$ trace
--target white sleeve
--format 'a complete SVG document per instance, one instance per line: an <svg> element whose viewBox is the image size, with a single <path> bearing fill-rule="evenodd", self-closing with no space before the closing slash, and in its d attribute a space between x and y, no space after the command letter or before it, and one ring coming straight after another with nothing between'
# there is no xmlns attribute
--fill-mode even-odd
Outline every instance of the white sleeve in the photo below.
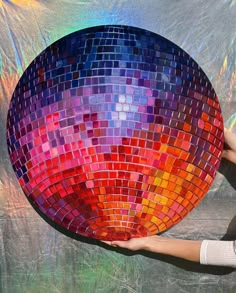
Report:
<svg viewBox="0 0 236 293"><path fill-rule="evenodd" d="M200 262L201 264L210 265L225 266L229 266L235 268L236 268L236 241L229 241L209 240L203 240L201 245L200 254Z"/></svg>

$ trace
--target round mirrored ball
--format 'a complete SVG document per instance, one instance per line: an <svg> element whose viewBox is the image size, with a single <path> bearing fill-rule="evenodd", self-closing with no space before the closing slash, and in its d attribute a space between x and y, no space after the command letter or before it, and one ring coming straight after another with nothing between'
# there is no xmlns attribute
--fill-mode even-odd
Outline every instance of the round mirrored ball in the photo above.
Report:
<svg viewBox="0 0 236 293"><path fill-rule="evenodd" d="M7 141L10 158L13 168L24 193L39 213L49 220L73 233L104 240L126 240L133 237L149 236L168 229L186 216L204 197L215 177L224 143L222 116L217 96L208 78L196 62L182 49L168 40L154 33L142 29L126 26L108 25L85 29L71 34L57 41L45 49L27 68L18 83L11 99L7 121Z"/></svg>

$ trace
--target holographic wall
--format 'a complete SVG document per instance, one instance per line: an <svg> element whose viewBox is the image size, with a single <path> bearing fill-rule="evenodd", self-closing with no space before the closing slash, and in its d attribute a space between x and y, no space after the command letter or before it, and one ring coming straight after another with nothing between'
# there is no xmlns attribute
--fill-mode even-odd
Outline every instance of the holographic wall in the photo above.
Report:
<svg viewBox="0 0 236 293"><path fill-rule="evenodd" d="M0 1L0 133L1 137L0 144L0 292L158 292L236 292L236 274L233 270L198 265L172 258L143 252L133 253L116 249L107 249L97 241L90 240L80 237L76 240L65 236L50 226L35 212L27 201L17 182L9 160L5 136L7 113L11 96L20 77L32 60L44 49L58 39L74 31L92 26L108 24L121 24L140 27L157 33L174 42L191 55L207 74L220 100L225 126L236 132L236 64L235 60L236 26L236 1L190 1L185 0L175 1L144 1L139 0L123 1L40 1ZM235 221L236 205L235 181L231 176L235 171L234 167L223 163L221 170L225 175L218 174L210 191L200 205L179 224L165 233L164 236L192 239L229 239L235 237L236 225Z"/></svg>

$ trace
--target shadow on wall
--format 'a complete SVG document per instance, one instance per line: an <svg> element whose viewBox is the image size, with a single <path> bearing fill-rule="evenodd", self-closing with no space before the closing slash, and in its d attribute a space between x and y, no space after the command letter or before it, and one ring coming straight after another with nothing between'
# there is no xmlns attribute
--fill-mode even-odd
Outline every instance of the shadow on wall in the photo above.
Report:
<svg viewBox="0 0 236 293"><path fill-rule="evenodd" d="M33 202L27 197L30 203L34 208L39 215L49 224L58 231L71 238L78 240L78 241L92 245L98 245L101 247L127 256L140 255L154 259L171 264L177 267L187 271L206 274L219 275L226 275L232 273L235 269L224 267L203 265L174 257L145 251L136 251L136 252L125 249L114 247L109 246L103 243L98 240L86 237L73 233L66 229L60 226L51 220L38 210ZM223 174L227 179L234 189L236 189L236 182L235 178L236 170L236 164L231 163L223 159L220 167L219 172ZM236 215L231 221L225 234L221 240L236 240Z"/></svg>
<svg viewBox="0 0 236 293"><path fill-rule="evenodd" d="M220 167L218 171L223 175L225 176L231 186L236 190L236 176L235 178L236 170L236 164L234 164L224 159L222 159ZM236 240L236 214L233 219L231 221L229 225L226 233L222 238L221 240Z"/></svg>
<svg viewBox="0 0 236 293"><path fill-rule="evenodd" d="M223 175L225 176L225 177L233 188L236 190L236 176L235 178L236 170L236 164L235 164L224 159L223 160L222 158L220 167L218 171Z"/></svg>
<svg viewBox="0 0 236 293"><path fill-rule="evenodd" d="M218 171L223 175L225 176L231 186L236 190L236 176L235 178L236 170L236 164L234 164L224 159L222 159L220 167ZM226 233L222 238L221 240L236 240L236 214L233 219L231 221L229 225Z"/></svg>
<svg viewBox="0 0 236 293"><path fill-rule="evenodd" d="M229 225L226 233L221 239L222 240L236 240L236 214L233 219L231 221Z"/></svg>

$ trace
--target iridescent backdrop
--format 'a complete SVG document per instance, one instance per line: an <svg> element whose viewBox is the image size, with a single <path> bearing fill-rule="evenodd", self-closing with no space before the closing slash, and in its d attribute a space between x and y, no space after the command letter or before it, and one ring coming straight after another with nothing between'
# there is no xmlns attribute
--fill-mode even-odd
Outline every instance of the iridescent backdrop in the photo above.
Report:
<svg viewBox="0 0 236 293"><path fill-rule="evenodd" d="M232 131L236 131L236 64L235 60L236 22L236 1L211 0L190 2L186 0L174 1L140 1L136 0L124 1L41 1L0 1L0 116L1 122L0 133L1 137L0 146L0 292L157 292L236 292L236 272L229 269L217 269L213 267L203 267L168 257L143 253L128 253L121 250L106 249L104 245L83 238L76 240L65 236L50 226L35 212L27 201L17 182L9 160L5 137L7 112L12 93L21 75L32 60L45 48L58 39L74 31L92 26L107 24L121 24L135 26L155 32L174 42L191 55L207 74L219 98L225 123ZM234 189L235 181L226 179L219 173L206 197L197 208L175 227L166 232L164 236L194 239L217 239L235 237L236 194ZM225 164L222 168L225 174L235 171L232 166Z"/></svg>

